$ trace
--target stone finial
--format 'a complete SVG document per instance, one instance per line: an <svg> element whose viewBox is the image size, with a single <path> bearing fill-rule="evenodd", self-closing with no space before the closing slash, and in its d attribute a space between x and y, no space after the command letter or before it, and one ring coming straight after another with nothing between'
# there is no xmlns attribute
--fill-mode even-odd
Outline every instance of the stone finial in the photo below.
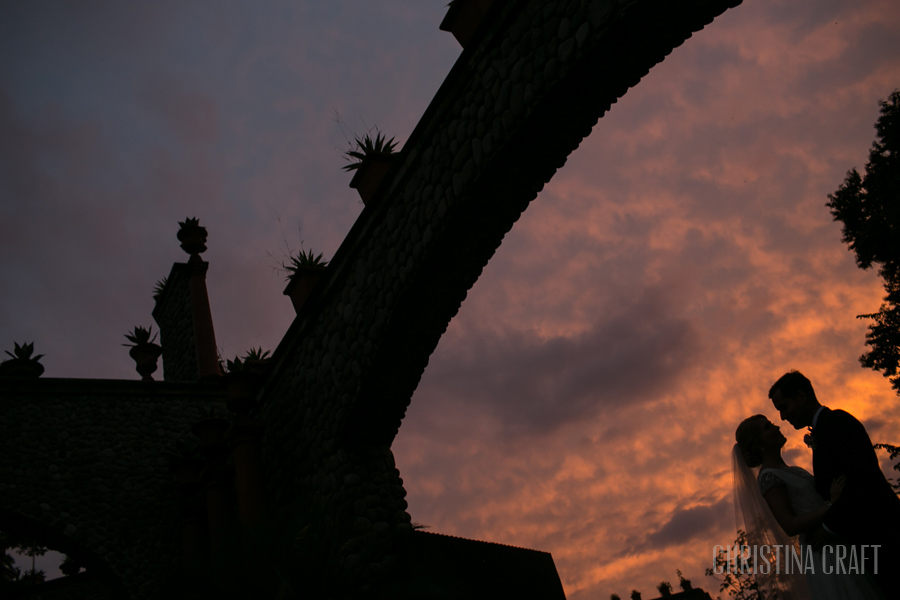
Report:
<svg viewBox="0 0 900 600"><path fill-rule="evenodd" d="M206 243L208 234L206 228L199 225L199 219L195 218L186 218L184 222L179 222L179 230L177 234L177 238L181 243L181 248L194 259L195 255L199 260L199 255L207 250Z"/></svg>

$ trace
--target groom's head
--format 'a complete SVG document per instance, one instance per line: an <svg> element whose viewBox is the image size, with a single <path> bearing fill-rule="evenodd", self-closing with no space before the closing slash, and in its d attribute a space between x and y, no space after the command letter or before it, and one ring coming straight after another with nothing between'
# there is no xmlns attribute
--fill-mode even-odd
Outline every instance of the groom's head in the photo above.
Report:
<svg viewBox="0 0 900 600"><path fill-rule="evenodd" d="M820 406L810 381L798 371L792 370L784 375L773 384L768 395L783 421L787 421L797 430L811 425L813 417Z"/></svg>

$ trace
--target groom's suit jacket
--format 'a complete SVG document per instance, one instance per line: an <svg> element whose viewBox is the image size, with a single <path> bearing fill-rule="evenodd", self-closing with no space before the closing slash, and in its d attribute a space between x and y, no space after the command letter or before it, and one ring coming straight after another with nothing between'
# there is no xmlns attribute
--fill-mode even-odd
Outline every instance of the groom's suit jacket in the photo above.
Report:
<svg viewBox="0 0 900 600"><path fill-rule="evenodd" d="M813 470L817 490L823 498L830 498L830 487L833 480L840 475L847 475L847 481L839 500L828 513L824 521L826 527L852 544L881 544L880 558L897 557L900 550L900 501L882 472L872 443L864 427L855 417L844 411L824 408L819 415L814 430Z"/></svg>

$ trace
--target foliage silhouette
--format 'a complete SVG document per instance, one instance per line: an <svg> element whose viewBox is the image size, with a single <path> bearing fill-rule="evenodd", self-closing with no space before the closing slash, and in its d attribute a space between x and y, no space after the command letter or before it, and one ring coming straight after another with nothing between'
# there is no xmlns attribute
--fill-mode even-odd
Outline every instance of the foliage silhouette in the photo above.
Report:
<svg viewBox="0 0 900 600"><path fill-rule="evenodd" d="M834 220L843 222L842 239L856 255L857 266L867 270L874 264L879 265L879 275L883 278L886 295L878 312L856 317L873 320L866 335L866 344L870 349L859 358L863 366L880 372L891 381L892 386L900 396L900 246L897 242L900 237L900 90L895 90L886 100L880 102L881 114L876 123L877 138L871 148L863 177L854 169L848 172L844 181L835 193L829 195L828 205Z"/></svg>
<svg viewBox="0 0 900 600"><path fill-rule="evenodd" d="M290 255L288 263L282 263L282 267L286 275L286 280L290 281L307 267L327 267L328 261L323 258L323 253L316 254L311 250L304 251L301 247L297 254Z"/></svg>
<svg viewBox="0 0 900 600"><path fill-rule="evenodd" d="M148 330L140 326L136 326L131 332L125 334L126 339L133 343L129 344L122 344L123 346L132 347L153 343L158 335L154 334L151 340L152 329L152 325Z"/></svg>
<svg viewBox="0 0 900 600"><path fill-rule="evenodd" d="M44 366L40 363L40 359L45 355L41 354L32 357L34 349L34 343L24 343L21 345L14 343L14 352L5 351L11 358L0 362L0 376L19 377L39 377L44 371Z"/></svg>
<svg viewBox="0 0 900 600"><path fill-rule="evenodd" d="M81 571L83 567L77 560L67 555L66 555L63 560L59 567L60 571L67 576L75 575Z"/></svg>
<svg viewBox="0 0 900 600"><path fill-rule="evenodd" d="M266 350L264 351L261 346L257 348L251 347L246 353L243 358L244 361L261 361L268 360L271 351Z"/></svg>
<svg viewBox="0 0 900 600"><path fill-rule="evenodd" d="M163 277L162 279L158 280L154 286L153 293L153 299L157 301L163 293L165 289L167 282L167 277Z"/></svg>
<svg viewBox="0 0 900 600"><path fill-rule="evenodd" d="M45 355L37 355L32 357L34 346L33 342L31 343L24 343L20 345L14 341L14 352L5 351L5 353L14 359L37 361Z"/></svg>
<svg viewBox="0 0 900 600"><path fill-rule="evenodd" d="M376 155L390 155L395 152L396 144L393 137L389 140L380 132L376 131L374 139L367 134L362 139L356 138L354 147L345 152L346 156L355 161L345 166L342 169L350 171L359 169L366 157Z"/></svg>
<svg viewBox="0 0 900 600"><path fill-rule="evenodd" d="M0 590L8 590L31 586L45 582L45 574L43 570L36 569L35 562L36 557L42 556L48 551L47 547L43 546L33 539L20 536L14 536L6 532L0 532L0 549L4 553L0 559ZM20 568L15 566L15 558L10 551L20 556L32 558L32 567L23 573Z"/></svg>
<svg viewBox="0 0 900 600"><path fill-rule="evenodd" d="M706 570L706 575L721 580L719 592L727 592L735 600L766 600L764 595L760 590L752 574L756 566L752 555L746 557L734 554L730 556L726 549L717 551L714 567ZM732 546L744 547L748 545L746 534L743 530L739 530L737 538Z"/></svg>
<svg viewBox="0 0 900 600"><path fill-rule="evenodd" d="M873 445L875 449L883 449L888 451L890 460L894 460L900 457L900 446L891 445L889 444L878 443ZM888 480L891 484L892 488L900 495L900 476L894 480L888 477ZM893 469L900 472L900 462L893 465Z"/></svg>

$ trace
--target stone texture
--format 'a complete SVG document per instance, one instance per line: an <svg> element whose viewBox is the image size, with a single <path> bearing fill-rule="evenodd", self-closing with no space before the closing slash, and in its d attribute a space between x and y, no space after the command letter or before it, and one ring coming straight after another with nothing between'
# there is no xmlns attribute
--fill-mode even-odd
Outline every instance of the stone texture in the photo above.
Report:
<svg viewBox="0 0 900 600"><path fill-rule="evenodd" d="M165 381L197 381L199 371L196 350L193 321L190 303L189 278L189 266L185 263L175 263L170 271L163 293L158 299L152 313L160 332L159 342L162 347L163 376Z"/></svg>
<svg viewBox="0 0 900 600"><path fill-rule="evenodd" d="M177 497L166 456L175 451L176 439L191 439L190 425L207 415L212 406L225 413L224 400L219 386L157 382L42 379L31 382L0 379L0 429L3 435L0 450L0 473L13 473L0 479L0 529L37 529L53 548L72 554L98 574L113 594L131 596L142 587L158 590L165 579L178 570L181 550Z"/></svg>
<svg viewBox="0 0 900 600"><path fill-rule="evenodd" d="M331 262L328 277L312 294L276 350L262 396L262 416L268 424L262 443L268 493L275 507L296 507L300 514L323 509L334 526L330 541L342 550L335 569L360 573L363 590L391 568L397 544L411 529L404 488L390 448L429 357L471 287L509 229L612 103L674 48L738 0L531 0L520 2L494 2L478 35L468 44L403 149L394 171L367 205ZM123 597L156 598L164 588L161 577L176 561L177 513L159 455L198 416L200 388L127 385L120 391L93 391L94 382L40 386L30 389L2 384L0 441L0 474L2 509L32 524L42 524L91 553L123 587ZM163 341L166 380L186 376L165 357L172 337L167 333ZM160 317L160 328L177 331L180 316ZM142 514L133 528L125 525Z"/></svg>

